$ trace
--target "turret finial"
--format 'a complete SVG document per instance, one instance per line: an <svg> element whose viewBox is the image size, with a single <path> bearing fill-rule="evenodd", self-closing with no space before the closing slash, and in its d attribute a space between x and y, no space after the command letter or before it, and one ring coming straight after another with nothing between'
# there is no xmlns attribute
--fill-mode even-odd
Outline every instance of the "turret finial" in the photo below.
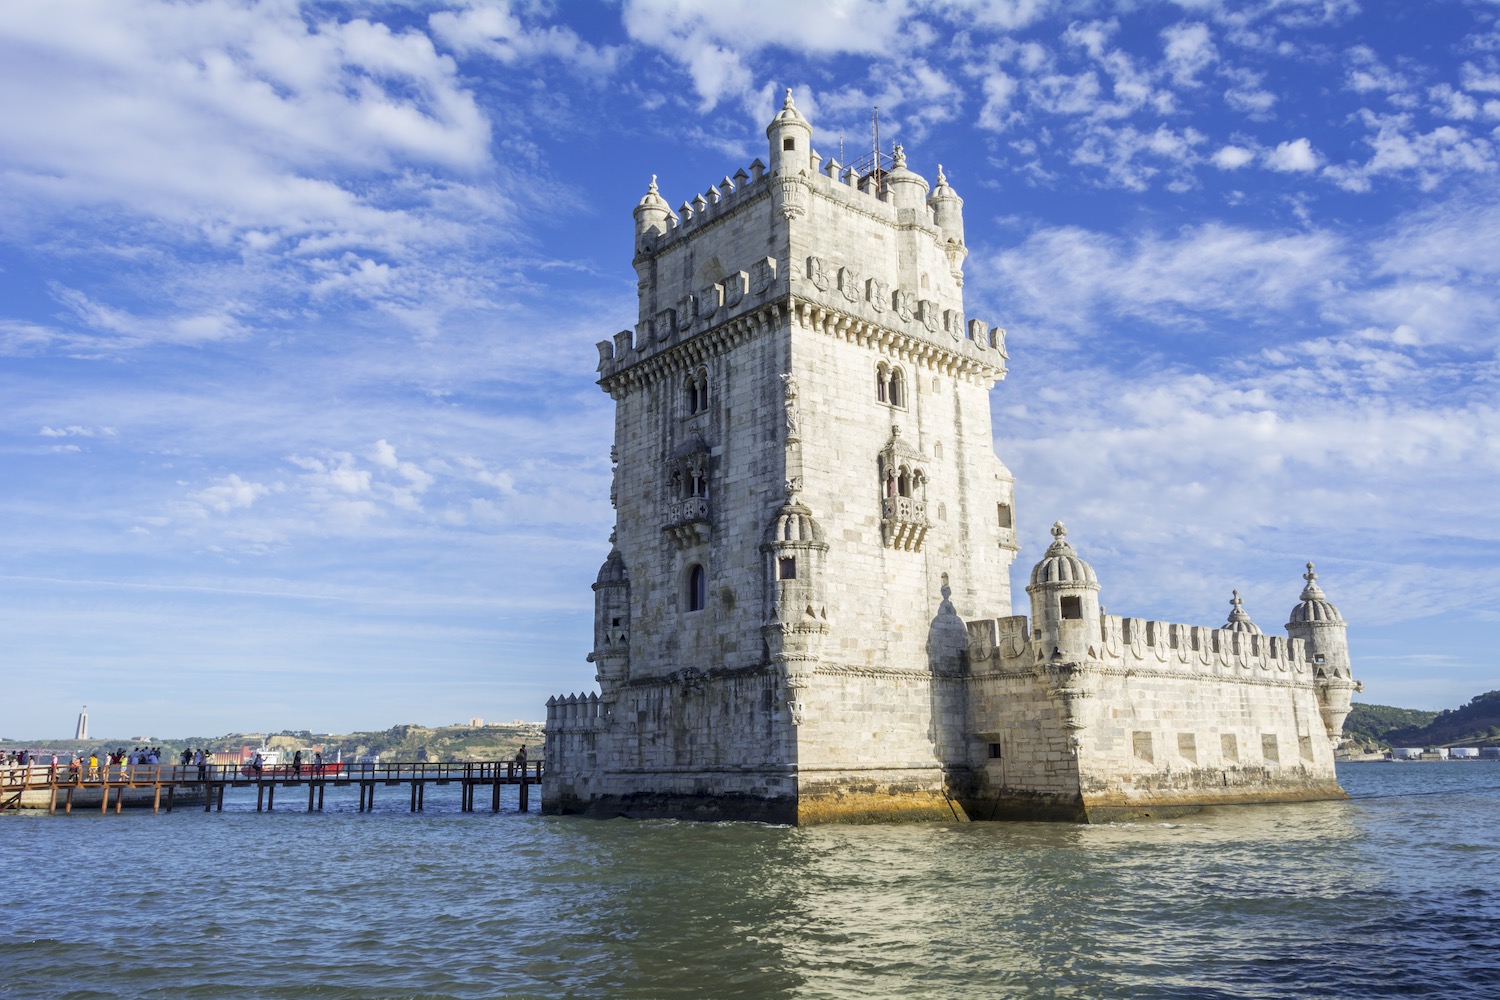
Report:
<svg viewBox="0 0 1500 1000"><path fill-rule="evenodd" d="M1314 569L1314 565L1310 560L1306 565L1307 572L1303 575L1303 579L1311 583L1317 579L1317 575Z"/></svg>
<svg viewBox="0 0 1500 1000"><path fill-rule="evenodd" d="M793 93L792 88L789 87L785 89L785 96L783 110L795 110L795 105L793 99Z"/></svg>
<svg viewBox="0 0 1500 1000"><path fill-rule="evenodd" d="M658 194L657 175L653 174L648 188L648 192L654 194Z"/></svg>
<svg viewBox="0 0 1500 1000"><path fill-rule="evenodd" d="M937 185L940 186L946 185L947 181L941 164L938 164L937 168L936 181Z"/></svg>
<svg viewBox="0 0 1500 1000"><path fill-rule="evenodd" d="M893 147L893 169L906 169L906 159L902 145L898 143Z"/></svg>
<svg viewBox="0 0 1500 1000"><path fill-rule="evenodd" d="M1234 631L1260 634L1260 630L1253 622L1243 608L1243 601L1240 597L1238 590L1234 588L1231 601L1232 609L1224 628Z"/></svg>
<svg viewBox="0 0 1500 1000"><path fill-rule="evenodd" d="M1066 536L1067 532L1064 522L1060 520L1055 522L1051 529L1051 533L1056 539L1060 540Z"/></svg>

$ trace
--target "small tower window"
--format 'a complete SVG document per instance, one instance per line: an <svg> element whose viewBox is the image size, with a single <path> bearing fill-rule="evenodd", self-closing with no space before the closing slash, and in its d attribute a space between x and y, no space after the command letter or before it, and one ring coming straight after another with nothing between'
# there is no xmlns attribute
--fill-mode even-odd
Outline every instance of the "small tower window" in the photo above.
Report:
<svg viewBox="0 0 1500 1000"><path fill-rule="evenodd" d="M689 416L708 410L708 374L706 369L700 369L696 372L689 374L684 383L686 408Z"/></svg>
<svg viewBox="0 0 1500 1000"><path fill-rule="evenodd" d="M797 576L795 557L783 557L778 559L778 578L782 580L794 580Z"/></svg>
<svg viewBox="0 0 1500 1000"><path fill-rule="evenodd" d="M997 506L997 516L998 526L1002 528L1010 528L1013 526L1011 509L1009 505L1005 503L999 503Z"/></svg>
<svg viewBox="0 0 1500 1000"><path fill-rule="evenodd" d="M792 137L783 138L783 151L795 151L795 141Z"/></svg>
<svg viewBox="0 0 1500 1000"><path fill-rule="evenodd" d="M900 408L906 408L906 387L904 374L901 369L889 367L885 362L881 362L876 368L876 401Z"/></svg>
<svg viewBox="0 0 1500 1000"><path fill-rule="evenodd" d="M687 579L687 610L691 612L702 611L706 605L706 574L702 566L694 564L689 571Z"/></svg>
<svg viewBox="0 0 1500 1000"><path fill-rule="evenodd" d="M1082 611L1081 598L1077 596L1065 596L1060 599L1060 607L1061 617L1066 620L1082 620Z"/></svg>

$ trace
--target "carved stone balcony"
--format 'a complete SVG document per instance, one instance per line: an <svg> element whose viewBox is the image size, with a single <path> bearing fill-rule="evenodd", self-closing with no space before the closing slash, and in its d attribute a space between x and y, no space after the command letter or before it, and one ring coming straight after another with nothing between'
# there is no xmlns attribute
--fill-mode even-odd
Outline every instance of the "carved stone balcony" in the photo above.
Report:
<svg viewBox="0 0 1500 1000"><path fill-rule="evenodd" d="M709 540L711 532L710 507L708 497L693 496L670 502L666 505L663 530L667 532L679 549Z"/></svg>
<svg viewBox="0 0 1500 1000"><path fill-rule="evenodd" d="M890 547L910 551L919 551L929 525L926 513L926 501L910 497L898 496L888 496L882 500L882 530L885 544Z"/></svg>

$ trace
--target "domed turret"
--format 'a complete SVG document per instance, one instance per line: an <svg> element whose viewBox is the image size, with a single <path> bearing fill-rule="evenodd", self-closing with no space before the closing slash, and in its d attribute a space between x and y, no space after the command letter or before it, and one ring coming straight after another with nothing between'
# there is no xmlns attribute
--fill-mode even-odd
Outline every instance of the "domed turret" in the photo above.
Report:
<svg viewBox="0 0 1500 1000"><path fill-rule="evenodd" d="M1040 561L1033 567L1027 591L1031 599L1033 632L1039 655L1068 662L1082 663L1092 656L1100 641L1098 594L1100 588L1093 568L1081 558L1066 538L1066 526L1058 520L1051 530L1054 540Z"/></svg>
<svg viewBox="0 0 1500 1000"><path fill-rule="evenodd" d="M600 683L602 696L607 705L613 703L618 686L628 677L630 642L630 587L626 564L618 548L613 547L601 567L594 584L595 608L594 651L586 658L596 666L596 680Z"/></svg>
<svg viewBox="0 0 1500 1000"><path fill-rule="evenodd" d="M1253 634L1262 634L1260 629L1253 622L1243 608L1243 602L1239 596L1237 588L1232 591L1231 610L1227 623L1221 628L1225 630Z"/></svg>
<svg viewBox="0 0 1500 1000"><path fill-rule="evenodd" d="M782 667L796 716L797 691L808 681L820 656L823 639L828 631L825 560L829 545L812 512L792 495L777 511L766 528L760 548L765 558L765 599L762 632L769 661Z"/></svg>
<svg viewBox="0 0 1500 1000"><path fill-rule="evenodd" d="M1334 624L1342 624L1343 620L1337 608L1330 603L1316 581L1317 577L1313 563L1309 562L1304 578L1307 582L1300 596L1300 603L1292 609L1288 626L1319 623Z"/></svg>
<svg viewBox="0 0 1500 1000"><path fill-rule="evenodd" d="M596 578L596 582L593 589L597 590L603 586L614 585L628 585L628 576L623 557L617 548L612 547Z"/></svg>
<svg viewBox="0 0 1500 1000"><path fill-rule="evenodd" d="M1066 539L1067 530L1063 522L1057 521L1051 530L1054 539L1041 560L1033 568L1028 589L1041 585L1059 584L1076 585L1098 589L1098 582L1093 568L1079 556L1074 548Z"/></svg>
<svg viewBox="0 0 1500 1000"><path fill-rule="evenodd" d="M937 173L937 182L926 202L933 211L933 220L941 232L942 247L949 261L951 273L962 286L962 266L967 253L964 237L962 210L963 201L948 184L940 164Z"/></svg>
<svg viewBox="0 0 1500 1000"><path fill-rule="evenodd" d="M1303 639L1311 663L1322 717L1330 740L1337 746L1342 741L1342 728L1351 706L1352 693L1362 690L1362 684L1353 679L1347 640L1347 626L1337 608L1329 602L1318 584L1313 564L1309 561L1304 578L1306 583L1297 605L1292 610L1285 630L1292 639Z"/></svg>
<svg viewBox="0 0 1500 1000"><path fill-rule="evenodd" d="M637 248L650 233L659 238L667 232L669 220L674 216L667 203L659 194L656 175L652 175L648 190L635 208L633 213L636 223Z"/></svg>
<svg viewBox="0 0 1500 1000"><path fill-rule="evenodd" d="M783 107L768 126L766 132L769 142L769 172L774 175L785 173L798 174L806 171L810 162L812 128L796 109L790 88L787 88Z"/></svg>
<svg viewBox="0 0 1500 1000"><path fill-rule="evenodd" d="M908 169L903 147L897 144L893 152L893 168L886 174L884 182L888 193L887 200L898 209L920 210L926 203L929 190L928 182L918 174Z"/></svg>

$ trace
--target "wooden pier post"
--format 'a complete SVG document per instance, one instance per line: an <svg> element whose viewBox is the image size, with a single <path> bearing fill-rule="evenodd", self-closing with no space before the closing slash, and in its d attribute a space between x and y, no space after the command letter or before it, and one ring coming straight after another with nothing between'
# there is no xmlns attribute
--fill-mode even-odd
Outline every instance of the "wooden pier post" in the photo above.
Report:
<svg viewBox="0 0 1500 1000"><path fill-rule="evenodd" d="M527 780L525 767L522 767L520 777L520 783L518 788L519 794L519 808L521 812L529 812L529 785Z"/></svg>
<svg viewBox="0 0 1500 1000"><path fill-rule="evenodd" d="M492 812L498 813L500 808L501 790L501 783L498 764L496 765L493 775L493 779L491 783L492 789Z"/></svg>
<svg viewBox="0 0 1500 1000"><path fill-rule="evenodd" d="M263 804L265 788L264 783L260 781L257 781L257 812L263 811Z"/></svg>

